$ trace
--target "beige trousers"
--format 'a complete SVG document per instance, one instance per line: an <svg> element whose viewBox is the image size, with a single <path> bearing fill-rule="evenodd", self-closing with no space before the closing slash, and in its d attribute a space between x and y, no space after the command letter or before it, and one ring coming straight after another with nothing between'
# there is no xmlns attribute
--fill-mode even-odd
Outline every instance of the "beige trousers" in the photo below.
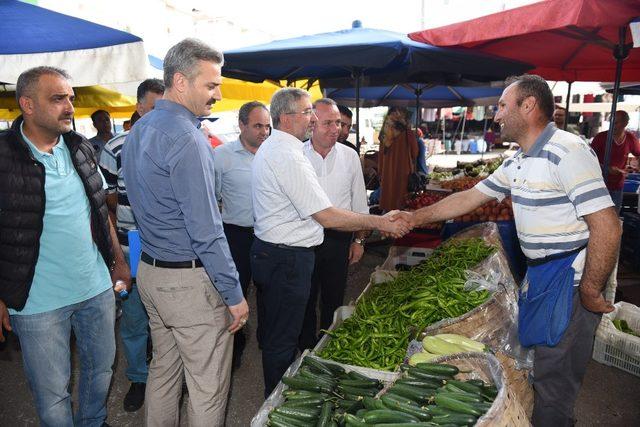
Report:
<svg viewBox="0 0 640 427"><path fill-rule="evenodd" d="M233 339L227 329L231 323L231 315L203 268L183 269L170 269L155 267L140 261L137 277L139 293L148 313L153 347L153 358L150 365L145 398L145 425L152 427L178 427L180 418L179 409L183 377L186 381L189 395L188 418L189 426L223 426L230 381Z"/></svg>

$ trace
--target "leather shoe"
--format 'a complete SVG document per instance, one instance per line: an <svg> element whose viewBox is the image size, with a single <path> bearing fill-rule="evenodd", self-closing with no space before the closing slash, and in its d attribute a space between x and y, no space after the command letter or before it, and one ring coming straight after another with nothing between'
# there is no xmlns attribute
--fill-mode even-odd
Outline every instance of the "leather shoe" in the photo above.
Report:
<svg viewBox="0 0 640 427"><path fill-rule="evenodd" d="M146 383L142 383L134 382L125 396L123 406L125 411L130 412L134 412L141 408L144 403L145 395Z"/></svg>

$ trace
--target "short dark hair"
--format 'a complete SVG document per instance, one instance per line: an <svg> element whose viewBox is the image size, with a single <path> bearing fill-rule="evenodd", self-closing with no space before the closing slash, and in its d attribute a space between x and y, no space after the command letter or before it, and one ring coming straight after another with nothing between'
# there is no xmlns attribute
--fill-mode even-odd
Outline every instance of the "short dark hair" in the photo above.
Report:
<svg viewBox="0 0 640 427"><path fill-rule="evenodd" d="M46 75L53 75L61 77L67 80L70 80L70 76L65 70L50 66L39 66L27 70L21 73L17 79L15 95L18 103L22 96L30 96L35 88L41 76Z"/></svg>
<svg viewBox="0 0 640 427"><path fill-rule="evenodd" d="M223 53L211 47L205 43L197 39L191 38L186 38L169 49L164 59L163 66L163 72L165 87L170 89L173 85L173 77L176 72L179 72L187 77L191 82L196 76L198 61L207 61L222 65L224 61Z"/></svg>
<svg viewBox="0 0 640 427"><path fill-rule="evenodd" d="M97 116L103 113L108 115L110 118L110 115L108 111L100 109L93 112L90 117L91 117L92 122L96 123L95 122L97 118Z"/></svg>
<svg viewBox="0 0 640 427"><path fill-rule="evenodd" d="M344 115L351 119L352 119L353 115L352 111L347 107L343 105L338 105L338 109L339 109L341 115Z"/></svg>
<svg viewBox="0 0 640 427"><path fill-rule="evenodd" d="M258 101L251 101L243 104L239 110L238 117L240 122L246 125L249 121L249 116L253 110L257 108L261 108L268 112L269 112L266 106L262 103Z"/></svg>
<svg viewBox="0 0 640 427"><path fill-rule="evenodd" d="M316 108L318 104L321 104L331 106L337 106L337 104L333 99L327 98L322 98L317 100L313 103L313 107Z"/></svg>
<svg viewBox="0 0 640 427"><path fill-rule="evenodd" d="M165 87L163 81L159 79L155 78L145 79L138 87L137 90L137 102L141 102L149 92L152 92L160 95L164 94Z"/></svg>
<svg viewBox="0 0 640 427"><path fill-rule="evenodd" d="M517 101L517 105L520 106L525 99L530 96L534 97L543 115L544 119L548 122L552 120L555 107L555 103L553 94L547 82L541 77L537 75L524 74L520 76L515 76L509 77L506 81L506 85L516 84L518 92Z"/></svg>
<svg viewBox="0 0 640 427"><path fill-rule="evenodd" d="M630 118L628 112L624 110L617 110L615 114L621 114L625 123L625 126L628 125Z"/></svg>
<svg viewBox="0 0 640 427"><path fill-rule="evenodd" d="M140 114L136 111L135 110L130 119L130 125L132 126L141 118Z"/></svg>

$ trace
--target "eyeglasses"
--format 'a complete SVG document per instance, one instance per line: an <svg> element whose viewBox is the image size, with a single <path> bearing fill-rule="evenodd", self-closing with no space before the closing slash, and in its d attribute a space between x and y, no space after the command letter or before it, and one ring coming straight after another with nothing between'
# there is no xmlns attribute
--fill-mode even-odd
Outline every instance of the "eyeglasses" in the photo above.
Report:
<svg viewBox="0 0 640 427"><path fill-rule="evenodd" d="M313 110L311 107L300 112L292 112L284 113L290 115L297 114L308 115L312 115L314 111Z"/></svg>

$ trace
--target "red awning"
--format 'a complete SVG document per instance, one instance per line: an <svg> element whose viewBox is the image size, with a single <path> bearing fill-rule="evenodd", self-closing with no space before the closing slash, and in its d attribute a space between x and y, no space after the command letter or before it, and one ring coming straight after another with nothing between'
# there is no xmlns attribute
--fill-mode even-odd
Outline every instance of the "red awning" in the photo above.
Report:
<svg viewBox="0 0 640 427"><path fill-rule="evenodd" d="M443 47L466 48L532 64L536 67L531 73L540 75L548 80L581 81L613 81L616 62L612 52L619 41L619 27L626 27L626 44L632 44L631 35L628 25L633 18L640 16L640 0L548 0L438 28L412 33L408 36L414 40ZM622 81L640 81L640 48L632 49L623 64Z"/></svg>

